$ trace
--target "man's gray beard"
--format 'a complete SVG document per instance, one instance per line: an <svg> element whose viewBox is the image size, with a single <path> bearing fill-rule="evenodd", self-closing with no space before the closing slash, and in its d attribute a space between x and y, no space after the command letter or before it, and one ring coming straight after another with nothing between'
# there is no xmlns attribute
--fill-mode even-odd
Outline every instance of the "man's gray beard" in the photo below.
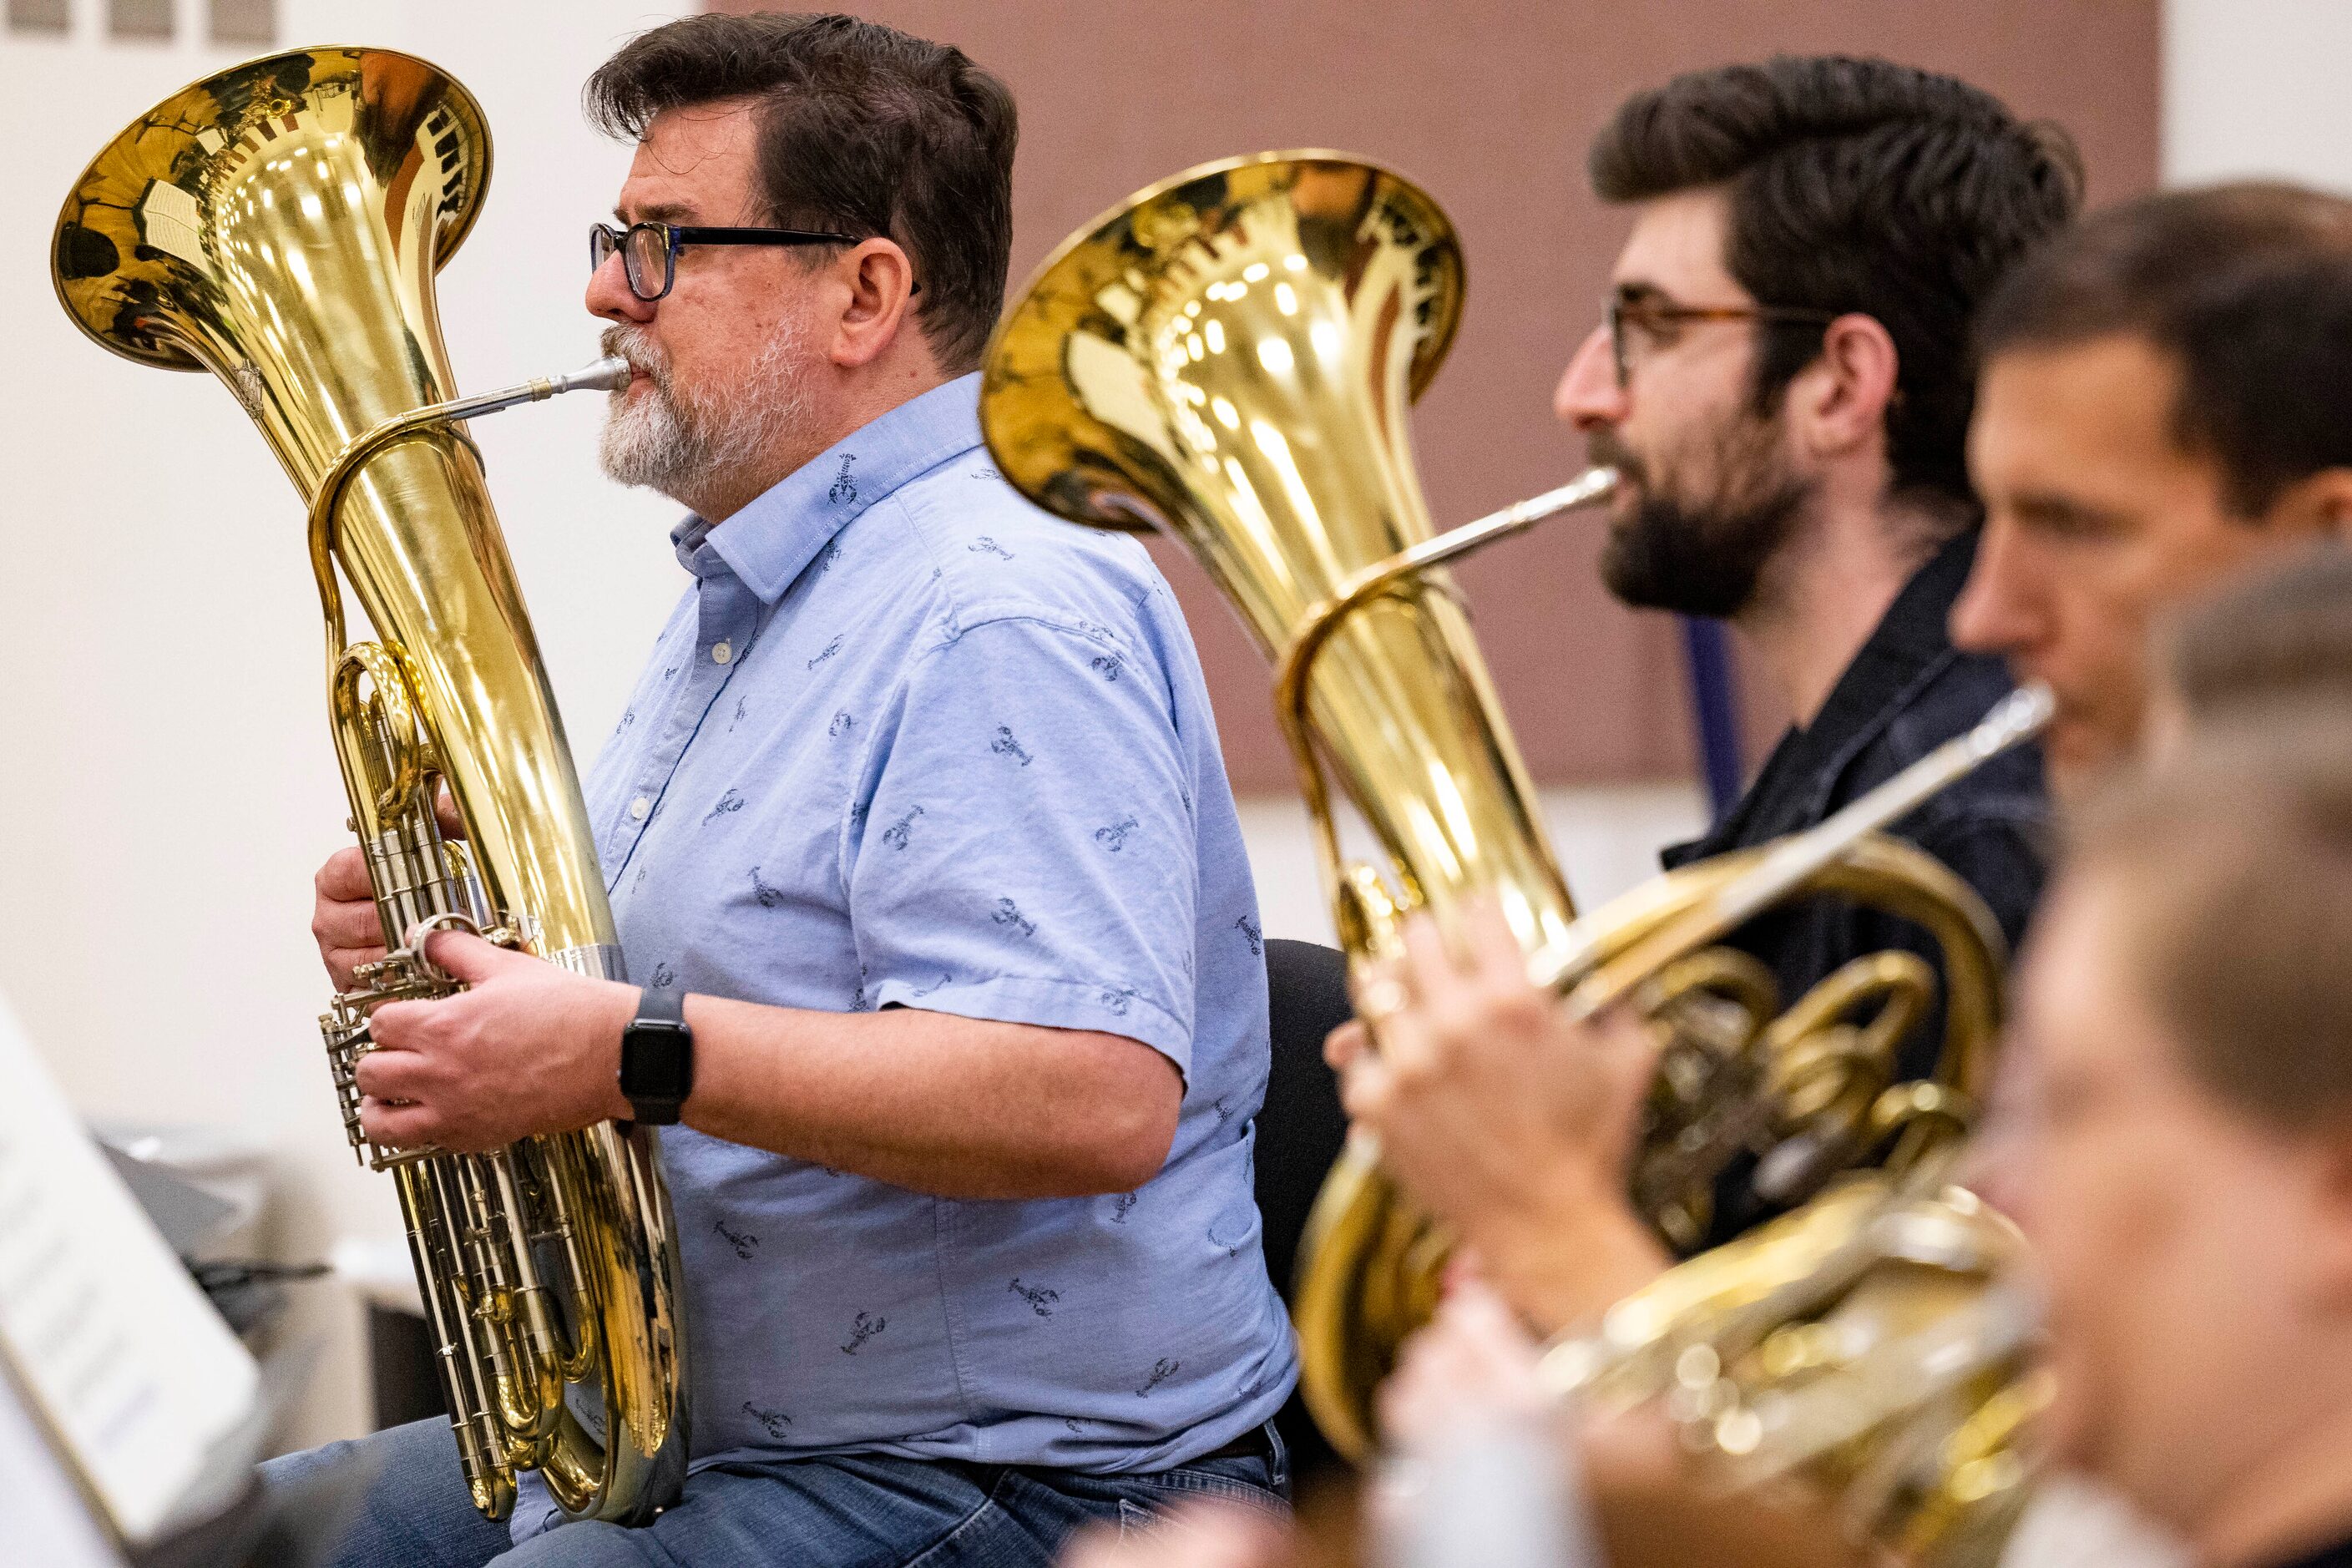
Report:
<svg viewBox="0 0 2352 1568"><path fill-rule="evenodd" d="M615 327L604 333L604 353L622 354L652 381L652 391L624 403L625 394L615 394L600 441L600 458L605 473L618 483L652 489L690 506L689 495L734 490L755 478L755 470L772 462L794 429L811 422L811 402L801 354L804 337L794 322L781 325L748 368L738 390L709 403L682 391L672 379L667 358L633 328Z"/></svg>

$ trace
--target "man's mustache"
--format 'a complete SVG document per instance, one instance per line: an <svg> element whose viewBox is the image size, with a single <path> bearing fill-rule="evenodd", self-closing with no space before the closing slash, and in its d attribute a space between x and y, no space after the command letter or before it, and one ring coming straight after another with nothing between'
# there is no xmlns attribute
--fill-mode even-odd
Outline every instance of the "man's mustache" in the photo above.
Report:
<svg viewBox="0 0 2352 1568"><path fill-rule="evenodd" d="M668 367L665 357L639 326L617 325L606 328L600 339L604 355L620 357L628 363L633 372L652 379L659 388L667 390Z"/></svg>
<svg viewBox="0 0 2352 1568"><path fill-rule="evenodd" d="M1595 430L1587 437L1587 458L1591 466L1616 468L1622 480L1629 484L1637 485L1643 483L1645 476L1641 461L1609 430Z"/></svg>

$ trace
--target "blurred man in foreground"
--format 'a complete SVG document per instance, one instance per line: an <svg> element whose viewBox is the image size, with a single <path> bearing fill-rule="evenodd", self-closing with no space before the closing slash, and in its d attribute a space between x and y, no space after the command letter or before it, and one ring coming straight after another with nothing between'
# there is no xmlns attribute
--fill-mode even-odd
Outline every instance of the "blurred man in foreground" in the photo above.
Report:
<svg viewBox="0 0 2352 1568"><path fill-rule="evenodd" d="M2104 1479L2185 1536L2208 1568L2352 1564L2352 723L2341 702L2284 719L2277 709L2248 712L2194 738L2182 755L2087 809L2023 978L2017 1033L2034 1060L2011 1141L2019 1172L2017 1214L2043 1262L2060 1394L2051 1422L2057 1458Z"/></svg>

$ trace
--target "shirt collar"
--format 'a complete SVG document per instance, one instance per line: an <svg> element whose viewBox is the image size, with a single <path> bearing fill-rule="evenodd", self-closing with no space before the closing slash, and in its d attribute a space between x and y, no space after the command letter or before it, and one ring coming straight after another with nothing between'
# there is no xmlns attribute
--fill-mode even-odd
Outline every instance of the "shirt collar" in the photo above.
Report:
<svg viewBox="0 0 2352 1568"><path fill-rule="evenodd" d="M979 374L974 373L936 386L871 421L799 468L719 525L689 514L670 533L681 563L700 577L720 569L731 571L764 602L774 604L838 531L873 504L940 463L982 445L978 416Z"/></svg>
<svg viewBox="0 0 2352 1568"><path fill-rule="evenodd" d="M1871 635L1842 674L1811 725L1789 731L1745 795L1703 837L1670 847L1661 858L1670 868L1745 841L1751 823L1760 812L1778 816L1793 801L1801 805L1806 822L1819 818L1845 768L1956 656L1948 628L1948 616L1973 566L1979 531L1971 528L1943 545L1901 589Z"/></svg>

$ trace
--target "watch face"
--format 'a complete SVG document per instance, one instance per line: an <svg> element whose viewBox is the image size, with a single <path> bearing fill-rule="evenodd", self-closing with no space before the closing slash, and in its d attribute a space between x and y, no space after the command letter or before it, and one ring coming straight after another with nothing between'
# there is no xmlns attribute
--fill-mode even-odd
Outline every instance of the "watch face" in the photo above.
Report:
<svg viewBox="0 0 2352 1568"><path fill-rule="evenodd" d="M633 1025L625 1037L621 1079L622 1093L634 1100L681 1100L691 1089L691 1035L686 1028L641 1024Z"/></svg>

